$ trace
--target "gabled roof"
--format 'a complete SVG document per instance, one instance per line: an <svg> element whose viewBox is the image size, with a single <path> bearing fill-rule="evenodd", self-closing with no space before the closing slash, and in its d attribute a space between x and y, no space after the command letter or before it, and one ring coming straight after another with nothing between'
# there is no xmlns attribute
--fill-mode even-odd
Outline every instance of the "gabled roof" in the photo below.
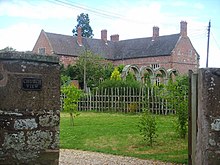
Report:
<svg viewBox="0 0 220 165"><path fill-rule="evenodd" d="M146 38L142 38L126 40L119 41L115 46L114 59L131 58L150 57L154 56L158 56L171 55L172 50L174 49L180 37L180 34L174 34L172 35L160 36L153 41L151 37Z"/></svg>
<svg viewBox="0 0 220 165"><path fill-rule="evenodd" d="M84 48L79 46L77 42L77 38L72 36L59 34L45 32L47 38L52 48L54 53L59 55L63 55L78 56L84 49Z"/></svg>
<svg viewBox="0 0 220 165"><path fill-rule="evenodd" d="M149 57L154 56L158 56L171 55L171 53L180 38L180 34L175 34L157 37L153 42L152 37L123 40L115 42L111 41L107 41L107 43L100 39L86 38L83 37L82 40L83 46L79 46L77 42L77 36L72 36L64 35L45 32L47 38L55 54L62 55L78 56L85 50L91 50L94 54L98 54L107 59L114 60L133 58Z"/></svg>

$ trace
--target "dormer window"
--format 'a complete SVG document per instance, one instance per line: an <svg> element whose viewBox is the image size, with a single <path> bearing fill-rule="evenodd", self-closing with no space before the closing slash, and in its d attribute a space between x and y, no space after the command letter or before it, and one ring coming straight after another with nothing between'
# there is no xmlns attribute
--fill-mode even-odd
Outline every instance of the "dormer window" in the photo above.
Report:
<svg viewBox="0 0 220 165"><path fill-rule="evenodd" d="M39 54L42 55L46 55L46 48L39 48L38 51Z"/></svg>

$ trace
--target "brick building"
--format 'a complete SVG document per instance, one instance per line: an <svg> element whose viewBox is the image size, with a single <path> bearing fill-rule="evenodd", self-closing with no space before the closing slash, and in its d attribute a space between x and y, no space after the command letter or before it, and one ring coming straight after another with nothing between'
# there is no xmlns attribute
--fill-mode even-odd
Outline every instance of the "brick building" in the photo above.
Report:
<svg viewBox="0 0 220 165"><path fill-rule="evenodd" d="M180 74L188 73L188 69L195 71L199 68L199 56L192 44L187 34L187 22L181 20L180 25L180 33L168 35L160 36L159 33L159 27L153 27L153 36L145 38L140 38L124 40L119 40L119 35L111 35L109 40L107 40L107 30L101 30L101 39L85 38L81 36L81 28L78 29L78 36L71 36L59 34L49 33L42 30L36 43L33 49L33 52L45 55L57 54L60 58L60 62L66 66L70 64L74 64L79 55L83 53L83 51L88 50L92 51L95 54L97 54L112 62L115 65L123 64L126 65L130 64L135 65L139 67L144 66L149 66L155 69L161 67L165 68L166 70L170 69L174 69L178 70Z"/></svg>

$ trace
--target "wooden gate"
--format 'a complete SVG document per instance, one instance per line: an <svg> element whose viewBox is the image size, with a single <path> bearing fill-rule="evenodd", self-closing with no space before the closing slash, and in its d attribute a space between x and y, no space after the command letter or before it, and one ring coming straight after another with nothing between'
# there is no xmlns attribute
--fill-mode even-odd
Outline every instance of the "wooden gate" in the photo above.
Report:
<svg viewBox="0 0 220 165"><path fill-rule="evenodd" d="M195 158L196 146L197 128L197 122L196 124L198 113L198 78L198 74L194 73L191 71L189 73L189 85L190 83L189 90L189 95L188 100L189 98L188 104L189 102L188 115L188 164L191 165L195 165Z"/></svg>

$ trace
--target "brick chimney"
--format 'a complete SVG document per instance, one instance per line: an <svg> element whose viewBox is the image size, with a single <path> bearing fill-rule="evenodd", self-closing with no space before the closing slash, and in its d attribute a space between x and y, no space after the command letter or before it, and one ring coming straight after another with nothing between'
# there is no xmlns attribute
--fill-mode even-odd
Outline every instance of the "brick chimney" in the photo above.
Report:
<svg viewBox="0 0 220 165"><path fill-rule="evenodd" d="M159 37L159 27L155 26L153 28L153 32L152 41L156 40L157 37Z"/></svg>
<svg viewBox="0 0 220 165"><path fill-rule="evenodd" d="M119 35L117 34L112 35L110 37L111 41L115 42L119 41Z"/></svg>
<svg viewBox="0 0 220 165"><path fill-rule="evenodd" d="M187 22L185 21L181 21L180 24L180 32L181 36L186 37L187 35Z"/></svg>
<svg viewBox="0 0 220 165"><path fill-rule="evenodd" d="M105 29L103 30L101 30L101 38L106 44L107 42L107 30Z"/></svg>
<svg viewBox="0 0 220 165"><path fill-rule="evenodd" d="M77 32L77 43L80 45L78 46L82 46L82 28L80 27L78 27Z"/></svg>

